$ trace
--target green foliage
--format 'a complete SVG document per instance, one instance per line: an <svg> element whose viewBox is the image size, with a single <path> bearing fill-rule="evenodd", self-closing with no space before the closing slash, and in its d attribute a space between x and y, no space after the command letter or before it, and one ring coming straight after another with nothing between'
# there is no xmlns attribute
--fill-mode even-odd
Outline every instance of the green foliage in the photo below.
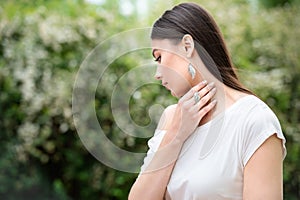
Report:
<svg viewBox="0 0 300 200"><path fill-rule="evenodd" d="M72 91L76 73L83 60L97 44L111 35L127 29L151 25L163 10L172 7L157 6L162 4L158 3L153 5L158 11L148 14L149 18L142 20L135 14L126 17L118 12L119 6L118 1L109 1L101 6L93 6L80 1L50 1L40 0L38 1L8 1L0 5L0 186L0 199L7 199L125 199L137 175L116 171L101 164L85 150L75 130L71 107ZM300 173L300 126L300 97L300 67L299 6L293 4L266 10L257 10L238 0L233 3L228 1L216 2L206 0L199 2L211 11L222 29L234 61L246 86L253 90L272 107L278 116L287 139L288 154L284 164L284 191L286 199L299 199ZM135 152L146 152L146 139L140 139L127 136L119 137L123 134L116 124L111 112L111 90L114 84L142 60L151 56L149 50L127 54L113 62L107 72L106 84L97 90L95 101L97 116L105 133L121 148ZM137 124L143 126L150 123L150 117L146 114L150 105L157 103L166 106L175 102L160 85L144 85L130 100L130 111L133 121ZM153 131L154 127L150 127L149 133ZM132 77L137 80L143 77Z"/></svg>
<svg viewBox="0 0 300 200"><path fill-rule="evenodd" d="M260 0L260 3L267 8L272 8L278 6L282 6L289 3L293 2L293 0Z"/></svg>

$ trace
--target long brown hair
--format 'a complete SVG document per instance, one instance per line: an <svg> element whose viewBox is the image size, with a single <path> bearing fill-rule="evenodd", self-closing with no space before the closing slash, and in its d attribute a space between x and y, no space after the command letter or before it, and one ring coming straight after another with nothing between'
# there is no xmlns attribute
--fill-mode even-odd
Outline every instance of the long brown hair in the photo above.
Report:
<svg viewBox="0 0 300 200"><path fill-rule="evenodd" d="M196 4L192 3L183 3L176 6L171 10L168 10L154 23L151 34L151 39L170 39L176 42L179 42L185 34L190 34L194 39L197 52L210 72L219 80L229 87L249 94L254 94L242 85L239 81L221 32L212 16L203 8Z"/></svg>

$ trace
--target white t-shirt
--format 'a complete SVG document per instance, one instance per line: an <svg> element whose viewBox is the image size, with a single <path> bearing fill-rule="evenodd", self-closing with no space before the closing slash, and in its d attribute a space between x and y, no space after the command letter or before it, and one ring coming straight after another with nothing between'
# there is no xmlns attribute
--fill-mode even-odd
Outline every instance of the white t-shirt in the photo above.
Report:
<svg viewBox="0 0 300 200"><path fill-rule="evenodd" d="M284 135L281 130L280 124L276 116L266 104L253 95L249 95L240 99L222 113L209 122L197 128L193 134L188 138L184 144L171 176L167 189L166 199L179 200L195 200L212 199L216 200L225 199L242 199L243 195L243 172L246 164L253 154L265 140L275 133L282 141L284 151L283 158L286 154ZM158 149L160 143L166 131L162 130L156 130L155 134L148 142L149 149L142 168L142 172L145 167L150 162L154 152Z"/></svg>

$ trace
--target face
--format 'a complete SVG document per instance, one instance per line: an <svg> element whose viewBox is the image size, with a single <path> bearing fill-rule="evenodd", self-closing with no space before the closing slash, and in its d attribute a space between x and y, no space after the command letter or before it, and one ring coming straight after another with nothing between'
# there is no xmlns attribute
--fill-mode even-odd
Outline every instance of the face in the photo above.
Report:
<svg viewBox="0 0 300 200"><path fill-rule="evenodd" d="M187 59L185 59L184 52L180 44L176 45L169 40L165 39L163 40L152 40L152 50L154 58L158 63L156 72L155 77L156 79L161 80L163 86L170 90L172 95L178 98L182 96L192 87L192 83L191 76L188 71L188 65L189 63Z"/></svg>

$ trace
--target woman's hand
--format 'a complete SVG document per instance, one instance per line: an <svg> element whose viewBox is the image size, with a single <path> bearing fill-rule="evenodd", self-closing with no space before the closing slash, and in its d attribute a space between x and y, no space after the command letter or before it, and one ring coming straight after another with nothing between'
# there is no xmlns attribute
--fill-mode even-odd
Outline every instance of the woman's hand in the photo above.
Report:
<svg viewBox="0 0 300 200"><path fill-rule="evenodd" d="M213 83L207 84L206 80L202 82L190 89L178 102L172 122L177 133L176 138L183 142L192 134L199 124L201 120L207 113L213 109L216 104L216 100L211 101L212 97L216 94L216 89ZM200 99L197 103L193 95L197 92L199 92Z"/></svg>

